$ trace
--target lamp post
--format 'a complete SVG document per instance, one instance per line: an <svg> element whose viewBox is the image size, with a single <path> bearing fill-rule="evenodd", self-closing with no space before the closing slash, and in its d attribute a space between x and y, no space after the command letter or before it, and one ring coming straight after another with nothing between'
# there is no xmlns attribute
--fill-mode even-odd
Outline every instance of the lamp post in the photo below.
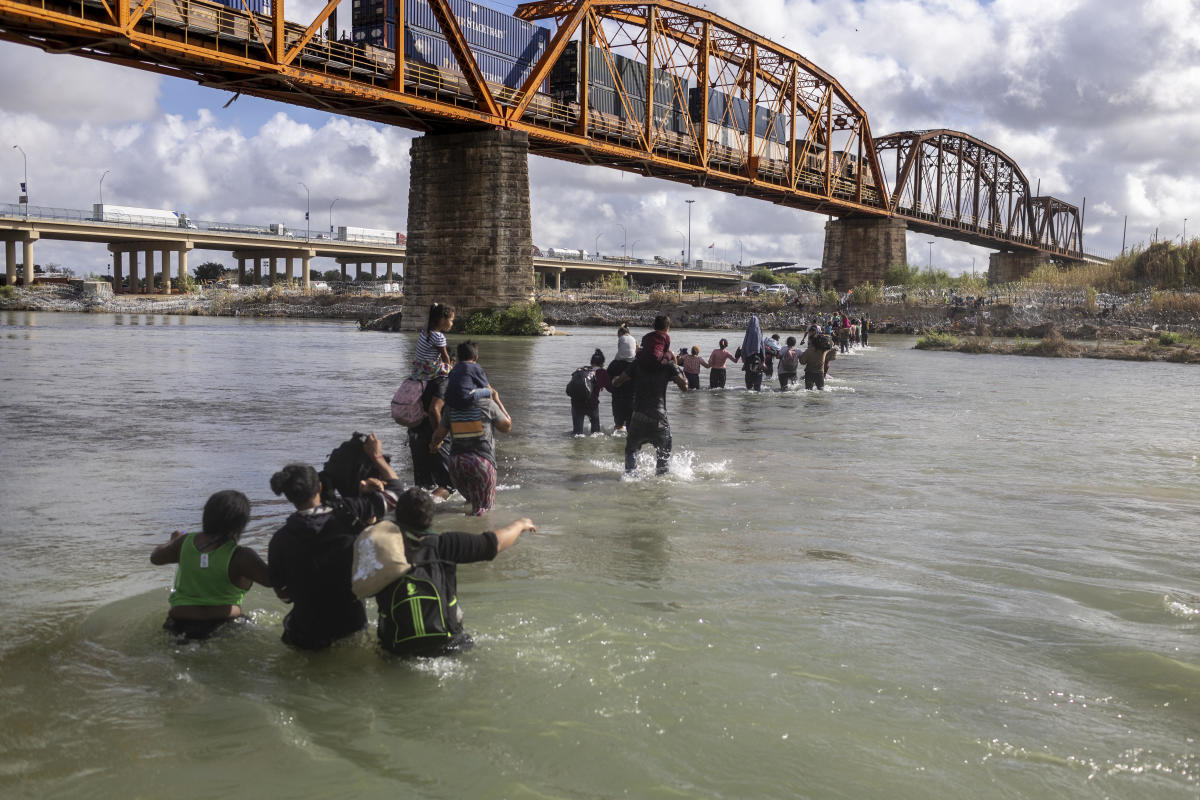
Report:
<svg viewBox="0 0 1200 800"><path fill-rule="evenodd" d="M102 174L99 180L99 197L100 205L103 206L103 182L106 175L110 173L111 170L105 170Z"/></svg>
<svg viewBox="0 0 1200 800"><path fill-rule="evenodd" d="M687 203L688 211L688 226L687 249L687 259L686 266L690 269L692 258L691 238L692 228L691 224L692 208L695 200L689 199L684 201Z"/></svg>
<svg viewBox="0 0 1200 800"><path fill-rule="evenodd" d="M742 241L739 237L738 241L739 247L739 268L744 266L744 246Z"/></svg>
<svg viewBox="0 0 1200 800"><path fill-rule="evenodd" d="M622 248L623 254L623 261L625 266L628 267L627 233L626 228L622 223L617 222L616 225L621 228L623 235L623 244Z"/></svg>
<svg viewBox="0 0 1200 800"><path fill-rule="evenodd" d="M1186 245L1186 232L1187 218L1184 218L1183 225L1183 232L1181 238L1181 244Z"/></svg>
<svg viewBox="0 0 1200 800"><path fill-rule="evenodd" d="M28 218L29 203L28 180L27 156L24 150L18 145L14 144L12 147L20 151L23 157L24 171L24 179L21 185L21 193L18 200L25 206L25 217Z"/></svg>
<svg viewBox="0 0 1200 800"><path fill-rule="evenodd" d="M935 241L931 240L928 241L929 249L929 257L928 268L932 273L932 247Z"/></svg>
<svg viewBox="0 0 1200 800"><path fill-rule="evenodd" d="M629 258L632 260L636 260L636 247L640 240L635 239L629 246ZM627 264L628 267L628 261Z"/></svg>
<svg viewBox="0 0 1200 800"><path fill-rule="evenodd" d="M332 218L332 212L334 204L341 198L336 198L329 204L329 238L332 240L334 237L334 228Z"/></svg>
<svg viewBox="0 0 1200 800"><path fill-rule="evenodd" d="M681 238L681 263L685 256L686 243L687 241L685 236L683 232L677 229L677 233Z"/></svg>
<svg viewBox="0 0 1200 800"><path fill-rule="evenodd" d="M297 182L305 189L306 195L306 210L305 214L306 226L306 242L310 237L310 226L311 196L309 189L304 182Z"/></svg>
<svg viewBox="0 0 1200 800"><path fill-rule="evenodd" d="M593 257L595 260L599 260L599 241L603 235L602 232L595 235L594 248L594 252Z"/></svg>

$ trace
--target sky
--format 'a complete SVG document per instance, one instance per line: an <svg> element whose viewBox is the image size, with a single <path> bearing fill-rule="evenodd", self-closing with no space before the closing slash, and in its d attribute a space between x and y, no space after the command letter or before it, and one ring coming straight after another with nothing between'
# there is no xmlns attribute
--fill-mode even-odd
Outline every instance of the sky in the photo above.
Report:
<svg viewBox="0 0 1200 800"><path fill-rule="evenodd" d="M1042 192L1085 207L1085 250L1105 257L1152 238L1181 238L1186 224L1200 234L1200 7L1198 0L1143 0L1130 4L1101 0L709 0L696 4L791 48L833 76L867 113L874 136L902 130L948 128L968 133L1008 153ZM27 164L32 205L84 210L99 202L183 211L194 219L286 224L302 231L308 202L313 232L340 225L405 230L411 131L244 96L224 107L233 95L181 80L0 42L0 73L11 78L0 82L0 203L14 203ZM539 248L569 247L642 256L676 256L686 243L690 198L693 255L749 263L776 259L819 266L826 217L757 201L599 168L530 157L533 240ZM987 269L988 250L909 233L909 263L958 273ZM68 266L80 273L108 271L109 255L102 245L42 241L37 244L36 262ZM317 0L288 2L287 18L307 23L323 3ZM189 261L231 261L229 254L197 252ZM495 0L486 4L510 12L517 3Z"/></svg>

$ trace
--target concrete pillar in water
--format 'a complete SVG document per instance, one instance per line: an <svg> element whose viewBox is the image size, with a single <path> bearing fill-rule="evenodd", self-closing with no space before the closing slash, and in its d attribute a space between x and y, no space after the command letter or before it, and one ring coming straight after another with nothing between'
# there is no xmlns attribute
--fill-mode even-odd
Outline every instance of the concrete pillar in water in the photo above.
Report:
<svg viewBox="0 0 1200 800"><path fill-rule="evenodd" d="M246 278L246 267L245 263L246 259L242 257L238 257L237 260L238 280L239 286L244 286Z"/></svg>
<svg viewBox="0 0 1200 800"><path fill-rule="evenodd" d="M6 240L5 244L6 258L6 282L8 286L14 286L17 280L16 257L16 240Z"/></svg>
<svg viewBox="0 0 1200 800"><path fill-rule="evenodd" d="M992 285L1012 282L1022 279L1039 267L1050 264L1050 257L1037 251L1018 251L1016 252L1000 252L992 253L989 257L988 283Z"/></svg>
<svg viewBox="0 0 1200 800"><path fill-rule="evenodd" d="M285 279L285 284L292 284L295 279L294 263L295 259L293 256L289 255L284 257Z"/></svg>
<svg viewBox="0 0 1200 800"><path fill-rule="evenodd" d="M403 329L416 330L425 324L428 307L435 302L452 304L461 318L484 308L502 308L532 299L534 283L528 177L528 139L525 133L500 130L447 134L427 134L413 141L407 234Z"/></svg>
<svg viewBox="0 0 1200 800"><path fill-rule="evenodd" d="M822 283L827 286L831 284L840 292L865 283L883 283L885 272L891 267L907 264L906 235L906 221L894 218L849 217L827 221L822 264Z"/></svg>
<svg viewBox="0 0 1200 800"><path fill-rule="evenodd" d="M269 260L269 284L273 286L276 282L277 278L278 262L278 257L272 256Z"/></svg>
<svg viewBox="0 0 1200 800"><path fill-rule="evenodd" d="M565 268L555 271L555 288L556 292L561 292L561 283L562 277L565 272Z"/></svg>
<svg viewBox="0 0 1200 800"><path fill-rule="evenodd" d="M23 244L23 256L24 286L29 287L33 285L34 281L34 266L33 243L38 237L37 232L27 232Z"/></svg>
<svg viewBox="0 0 1200 800"><path fill-rule="evenodd" d="M311 250L307 250L303 252L301 272L302 288L306 291L311 290L311 280L310 263L311 259L316 254Z"/></svg>
<svg viewBox="0 0 1200 800"><path fill-rule="evenodd" d="M262 287L262 259L256 255L253 260L254 262L254 268L255 286Z"/></svg>

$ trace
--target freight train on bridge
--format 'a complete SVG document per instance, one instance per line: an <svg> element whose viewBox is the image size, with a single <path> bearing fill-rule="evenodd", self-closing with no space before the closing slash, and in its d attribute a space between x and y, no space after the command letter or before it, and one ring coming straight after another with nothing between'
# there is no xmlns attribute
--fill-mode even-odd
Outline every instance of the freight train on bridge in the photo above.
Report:
<svg viewBox="0 0 1200 800"><path fill-rule="evenodd" d="M533 281L526 158L529 153L634 172L828 215L823 273L838 286L879 278L888 267L906 260L905 231L912 229L995 248L990 273L998 280L1011 279L1050 259L1083 259L1082 214L1074 204L1034 192L1018 165L1001 150L966 133L943 129L872 136L866 113L831 75L797 53L720 16L673 0L639 3L604 0L544 0L522 4L512 16L466 0L353 0L351 36L338 36L337 15L341 0L330 0L308 25L286 21L283 0L99 0L0 0L0 38L196 80L205 85L424 131L414 143L408 222L410 283L414 304L448 296L463 308L528 295ZM469 227L478 235L456 239L449 232ZM482 265L462 272L461 263Z"/></svg>

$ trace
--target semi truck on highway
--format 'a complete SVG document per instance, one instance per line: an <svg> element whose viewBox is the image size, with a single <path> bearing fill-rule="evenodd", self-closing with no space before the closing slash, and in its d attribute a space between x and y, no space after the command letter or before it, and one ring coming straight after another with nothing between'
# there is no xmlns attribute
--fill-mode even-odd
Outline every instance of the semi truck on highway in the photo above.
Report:
<svg viewBox="0 0 1200 800"><path fill-rule="evenodd" d="M92 221L131 225L176 227L190 229L197 229L196 225L189 220L186 214L168 210L121 206L109 204L93 204Z"/></svg>

